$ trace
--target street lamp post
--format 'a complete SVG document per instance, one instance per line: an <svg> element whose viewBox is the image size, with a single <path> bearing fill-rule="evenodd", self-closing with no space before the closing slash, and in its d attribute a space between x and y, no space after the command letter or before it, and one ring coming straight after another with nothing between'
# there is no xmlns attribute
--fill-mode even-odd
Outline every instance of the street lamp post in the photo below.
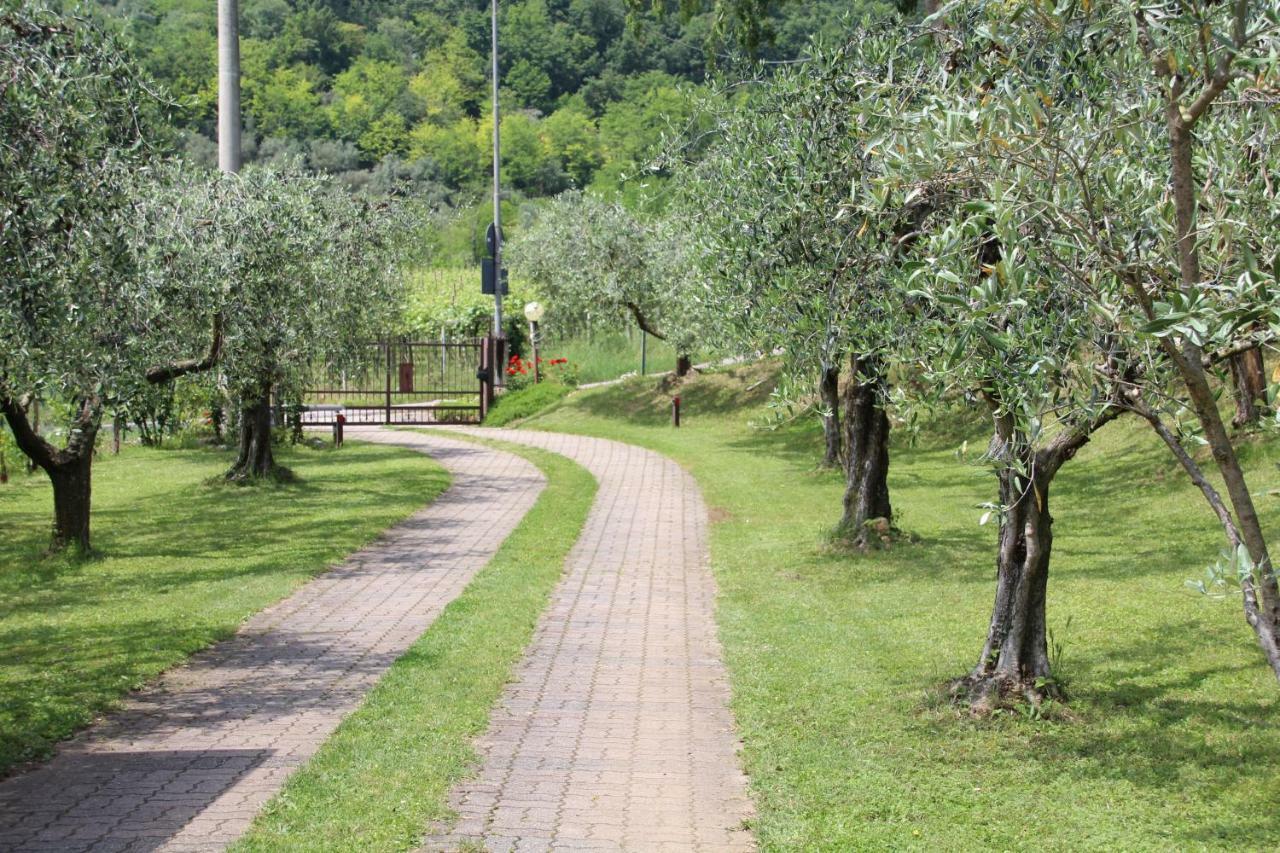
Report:
<svg viewBox="0 0 1280 853"><path fill-rule="evenodd" d="M240 171L242 154L241 135L240 59L238 25L239 5L238 0L218 0L217 12L218 68L218 151L219 167L222 172L235 173Z"/></svg>
<svg viewBox="0 0 1280 853"><path fill-rule="evenodd" d="M544 308L539 302L533 301L526 304L524 308L524 314L529 323L530 331L530 337L535 373L535 383L539 383L541 379L540 374L540 364L538 356L538 346L537 342L538 324L544 313Z"/></svg>

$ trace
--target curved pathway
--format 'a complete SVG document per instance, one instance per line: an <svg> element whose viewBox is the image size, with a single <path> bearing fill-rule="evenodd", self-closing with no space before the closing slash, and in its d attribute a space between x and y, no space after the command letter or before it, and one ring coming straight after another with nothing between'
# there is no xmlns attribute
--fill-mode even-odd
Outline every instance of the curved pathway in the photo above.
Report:
<svg viewBox="0 0 1280 853"><path fill-rule="evenodd" d="M482 767L477 778L461 785L452 795L460 820L428 840L428 849L452 849L466 842L494 850L598 849L603 850L741 851L754 846L745 824L752 811L736 753L738 744L728 706L729 692L713 617L715 586L707 561L707 511L694 480L671 460L649 450L602 439L541 432L465 430L560 453L587 468L599 481L596 501L515 679L494 712L481 745Z"/></svg>
<svg viewBox="0 0 1280 853"><path fill-rule="evenodd" d="M0 783L0 851L89 851L220 850L245 831L259 809L356 706L392 662L412 644L489 559L535 501L545 482L537 468L520 457L447 438L387 430L360 431L354 437L413 447L436 457L452 473L452 486L433 503L283 601L249 619L235 637L196 656L126 702L123 710L61 747L50 762Z"/></svg>

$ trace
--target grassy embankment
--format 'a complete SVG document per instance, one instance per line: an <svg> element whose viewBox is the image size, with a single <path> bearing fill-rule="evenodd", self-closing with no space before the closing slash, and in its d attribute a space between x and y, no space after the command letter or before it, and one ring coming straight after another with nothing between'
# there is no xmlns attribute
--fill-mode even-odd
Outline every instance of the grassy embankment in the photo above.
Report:
<svg viewBox="0 0 1280 853"><path fill-rule="evenodd" d="M978 461L957 458L964 438L973 457L986 444L981 422L938 429L894 446L891 487L900 522L915 540L864 557L831 551L824 536L839 515L839 476L815 471L820 438L812 421L771 432L750 427L770 391L766 368L755 366L708 374L683 386L684 427L669 427L669 399L651 379L580 393L525 426L610 437L650 447L676 458L696 476L713 511L712 558L721 593L717 614L733 686L733 705L760 814L754 828L765 849L1077 850L1276 849L1280 846L1280 693L1233 599L1216 602L1186 588L1222 548L1215 520L1149 431L1132 421L1113 424L1061 472L1052 496L1056 521L1049 617L1070 694L1070 717L1048 720L1013 715L977 720L952 710L938 688L973 665L982 643L994 588L994 525L979 526L980 503L994 499L994 478ZM1253 488L1266 492L1280 486L1280 444L1247 452ZM1259 498L1273 537L1280 536L1280 497Z"/></svg>
<svg viewBox="0 0 1280 853"><path fill-rule="evenodd" d="M449 818L446 794L474 763L473 740L484 730L490 711L520 658L584 522L597 488L589 472L561 456L498 442L498 446L531 459L545 474L549 483L535 505L491 561L420 638L389 670L362 704L268 806L235 851L401 851L415 848L429 823Z"/></svg>
<svg viewBox="0 0 1280 853"><path fill-rule="evenodd" d="M44 475L20 476L0 488L0 774L18 762L46 754L53 743L85 725L123 695L198 650L233 633L247 616L278 600L333 563L433 499L448 485L447 473L428 457L415 451L350 442L342 451L281 449L277 460L293 469L300 481L249 488L209 484L227 468L231 456L221 451L127 448L117 457L103 455L94 465L93 557L83 560L44 556L52 514L50 488Z"/></svg>

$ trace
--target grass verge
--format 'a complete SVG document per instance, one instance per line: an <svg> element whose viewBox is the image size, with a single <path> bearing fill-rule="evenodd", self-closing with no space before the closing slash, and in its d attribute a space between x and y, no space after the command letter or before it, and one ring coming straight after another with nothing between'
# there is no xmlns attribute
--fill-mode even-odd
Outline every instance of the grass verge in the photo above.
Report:
<svg viewBox="0 0 1280 853"><path fill-rule="evenodd" d="M500 442L483 442L531 459L547 476L548 484L536 503L494 557L411 648L395 662L362 704L269 804L233 851L399 851L416 847L429 823L448 818L447 793L476 760L472 742L484 729L493 706L530 639L589 510L597 487L589 472L561 456Z"/></svg>
<svg viewBox="0 0 1280 853"><path fill-rule="evenodd" d="M535 414L548 407L568 395L573 390L558 382L545 381L513 391L509 391L499 396L485 418L484 426L493 427L504 426Z"/></svg>
<svg viewBox="0 0 1280 853"><path fill-rule="evenodd" d="M436 497L449 483L443 468L423 454L408 450L353 442L341 451L282 448L276 458L298 475L299 482L244 488L212 483L225 471L231 457L222 451L127 448L117 457L104 455L94 466L94 557L84 560L41 557L49 537L52 492L44 475L17 478L0 489L0 747L0 774L20 761L46 755L52 745L110 708L118 698L200 649L232 634L246 617L281 598L336 561Z"/></svg>
<svg viewBox="0 0 1280 853"><path fill-rule="evenodd" d="M975 449L985 446L983 430L939 424L911 446L898 435L889 477L895 509L913 540L863 557L836 552L823 543L839 514L841 486L837 475L816 471L821 436L812 421L773 431L751 428L771 390L767 365L704 373L682 388L684 426L669 427L669 400L653 378L581 393L522 426L595 435L650 447L679 461L695 475L712 510L711 554L720 589L717 617L733 688L733 704L759 814L754 829L765 850L1066 850L1280 849L1280 693L1233 598L1215 601L1185 588L1185 579L1200 577L1222 547L1216 521L1149 431L1133 420L1110 425L1059 474L1052 497L1056 522L1048 615L1070 696L1071 718L1048 720L1010 715L975 721L939 701L937 686L971 668L981 648L994 592L995 525L979 526L980 503L994 498L994 477L977 461L956 458L963 438ZM1253 489L1265 493L1280 485L1280 443L1253 445L1246 455ZM1280 536L1280 498L1258 498L1271 537Z"/></svg>

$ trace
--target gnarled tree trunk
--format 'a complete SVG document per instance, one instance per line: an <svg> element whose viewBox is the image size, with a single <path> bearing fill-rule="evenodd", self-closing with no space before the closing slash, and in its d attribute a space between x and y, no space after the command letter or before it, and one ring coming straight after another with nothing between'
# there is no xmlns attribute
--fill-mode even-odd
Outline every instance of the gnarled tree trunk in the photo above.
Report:
<svg viewBox="0 0 1280 853"><path fill-rule="evenodd" d="M1262 351L1258 346L1232 356L1230 360L1230 367L1234 385L1236 412L1232 421L1233 426L1241 427L1258 423L1260 417L1259 403L1266 400L1267 383Z"/></svg>
<svg viewBox="0 0 1280 853"><path fill-rule="evenodd" d="M252 396L242 401L239 430L239 453L236 461L226 475L227 480L244 481L268 476L276 472L272 449L270 383L262 384Z"/></svg>
<svg viewBox="0 0 1280 853"><path fill-rule="evenodd" d="M1001 516L997 568L997 589L986 641L980 659L968 677L959 684L975 711L988 711L998 707L1007 696L1022 696L1036 704L1052 691L1046 631L1046 593L1052 545L1052 517L1049 510L1049 486L1052 475L1039 470L1029 479L1005 467L999 471L1001 505L1006 509Z"/></svg>
<svg viewBox="0 0 1280 853"><path fill-rule="evenodd" d="M835 468L840 462L842 454L842 442L839 411L840 406L839 383L839 367L835 365L823 365L819 379L819 393L823 413L821 417L824 436L825 449L822 464L822 468Z"/></svg>
<svg viewBox="0 0 1280 853"><path fill-rule="evenodd" d="M890 424L883 404L887 387L879 360L874 357L851 355L850 360L850 376L842 396L845 475L846 484L843 499L843 513L837 533L856 547L866 547L878 539L886 539L891 531L892 513L888 485Z"/></svg>
<svg viewBox="0 0 1280 853"><path fill-rule="evenodd" d="M951 692L978 713L992 711L1011 697L1022 698L1037 706L1043 699L1061 694L1052 677L1047 640L1046 600L1053 535L1049 498L1050 485L1063 464L1075 456L1097 430L1123 413L1116 387L1113 405L1102 408L1090 419L1064 429L1046 446L1037 450L993 397L987 396L995 427L989 454L996 463L1001 511L997 567L997 589L987 636L979 661L969 675L953 684Z"/></svg>
<svg viewBox="0 0 1280 853"><path fill-rule="evenodd" d="M71 425L66 446L60 450L40 436L27 417L27 406L12 398L0 398L0 406L20 448L34 464L43 469L49 477L53 488L54 508L54 522L49 551L55 552L71 548L82 554L90 552L91 465L93 453L102 415L101 407L96 399L83 400Z"/></svg>
<svg viewBox="0 0 1280 853"><path fill-rule="evenodd" d="M692 364L691 357L687 354L682 354L677 356L676 369L676 376L681 378L689 374L692 370Z"/></svg>
<svg viewBox="0 0 1280 853"><path fill-rule="evenodd" d="M90 450L71 456L45 468L52 483L54 504L54 526L50 550L60 550L67 547L74 547L79 553L88 553L90 548L91 471L92 458L92 442Z"/></svg>

